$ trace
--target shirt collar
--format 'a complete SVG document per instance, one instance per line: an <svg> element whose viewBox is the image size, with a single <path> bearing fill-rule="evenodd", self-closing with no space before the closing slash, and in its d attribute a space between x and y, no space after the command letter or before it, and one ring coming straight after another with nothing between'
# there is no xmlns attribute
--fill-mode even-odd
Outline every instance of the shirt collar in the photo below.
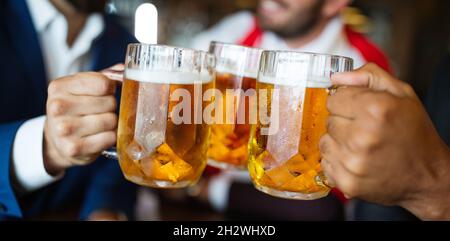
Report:
<svg viewBox="0 0 450 241"><path fill-rule="evenodd" d="M37 32L41 32L42 31L60 14L56 8L48 1L50 0L26 0L34 26Z"/></svg>
<svg viewBox="0 0 450 241"><path fill-rule="evenodd" d="M72 47L72 52L80 54L86 52L91 48L92 44L96 38L98 38L104 30L105 26L104 20L102 15L98 13L94 13L96 14L91 14L88 18L83 29L78 36L74 43Z"/></svg>

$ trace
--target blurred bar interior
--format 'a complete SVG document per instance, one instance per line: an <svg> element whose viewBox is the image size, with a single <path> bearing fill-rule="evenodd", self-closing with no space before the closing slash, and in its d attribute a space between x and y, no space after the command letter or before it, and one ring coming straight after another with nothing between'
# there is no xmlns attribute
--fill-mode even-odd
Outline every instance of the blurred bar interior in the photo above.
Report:
<svg viewBox="0 0 450 241"><path fill-rule="evenodd" d="M450 14L450 1L444 0L379 0L375 1L365 0L355 0L344 13L344 21L355 30L363 33L378 45L388 57L395 73L398 78L409 81L421 97L423 97L439 62L448 51L450 47ZM134 12L139 5L146 2L153 3L159 10L159 43L183 46L187 46L189 41L192 37L216 23L228 14L241 10L254 10L257 0L229 0L225 1L205 0L155 0L151 1L139 0L111 0L107 8L108 12L118 15L124 25L132 32L134 28Z"/></svg>

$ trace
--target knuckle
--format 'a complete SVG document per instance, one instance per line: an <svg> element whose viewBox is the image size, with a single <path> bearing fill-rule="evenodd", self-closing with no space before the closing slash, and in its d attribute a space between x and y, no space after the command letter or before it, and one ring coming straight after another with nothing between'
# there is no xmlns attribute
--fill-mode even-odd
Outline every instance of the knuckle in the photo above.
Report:
<svg viewBox="0 0 450 241"><path fill-rule="evenodd" d="M47 108L48 108L48 114L52 115L53 116L57 116L61 115L65 113L68 107L68 103L65 100L61 99L53 99L49 100Z"/></svg>
<svg viewBox="0 0 450 241"><path fill-rule="evenodd" d="M327 118L326 124L326 128L328 133L335 133L336 127L336 125L334 119L333 119L329 117L330 118Z"/></svg>
<svg viewBox="0 0 450 241"><path fill-rule="evenodd" d="M334 180L335 178L335 174L331 164L329 160L328 159L324 159L320 161L322 162L321 163L322 169L325 175L328 179L330 179Z"/></svg>
<svg viewBox="0 0 450 241"><path fill-rule="evenodd" d="M364 154L368 154L372 153L375 149L377 149L379 145L381 142L380 138L376 131L371 131L366 128L362 129L364 130L354 132L353 134L349 136L348 141L347 143L350 150L357 153Z"/></svg>
<svg viewBox="0 0 450 241"><path fill-rule="evenodd" d="M61 91L61 81L59 80L55 80L51 82L48 87L48 94L49 96L56 95Z"/></svg>
<svg viewBox="0 0 450 241"><path fill-rule="evenodd" d="M57 135L62 136L68 136L74 133L74 127L72 123L68 121L60 121L59 123L55 124L55 128Z"/></svg>
<svg viewBox="0 0 450 241"><path fill-rule="evenodd" d="M82 150L82 146L80 141L75 140L71 140L66 143L63 152L69 157L74 158L81 155Z"/></svg>
<svg viewBox="0 0 450 241"><path fill-rule="evenodd" d="M348 139L348 143L347 143L350 150L355 151L353 152L358 152L364 149L366 144L362 139L357 136L357 134L353 134L355 135L351 135Z"/></svg>
<svg viewBox="0 0 450 241"><path fill-rule="evenodd" d="M348 160L348 164L347 168L354 174L358 176L364 176L367 174L368 170L367 163L365 158L357 157L353 157L353 158Z"/></svg>
<svg viewBox="0 0 450 241"><path fill-rule="evenodd" d="M328 137L325 135L323 136L322 136L319 142L319 150L320 150L322 154L324 154L328 153L329 149L329 147L327 141Z"/></svg>
<svg viewBox="0 0 450 241"><path fill-rule="evenodd" d="M397 107L397 104L394 98L394 97L387 93L378 93L377 96L372 96L374 97L367 101L367 108L372 116L377 120L382 123L386 123L390 121L392 116L396 111Z"/></svg>
<svg viewBox="0 0 450 241"><path fill-rule="evenodd" d="M358 196L360 192L360 188L358 184L358 182L354 177L350 176L347 177L346 177L342 180L341 181L340 188L349 198L353 198Z"/></svg>
<svg viewBox="0 0 450 241"><path fill-rule="evenodd" d="M378 146L380 143L381 142L379 133L379 129L377 128L375 131L367 130L360 132L360 136L359 139L361 139L361 143L362 143L364 148L363 149L362 151L365 151L366 154L373 152Z"/></svg>

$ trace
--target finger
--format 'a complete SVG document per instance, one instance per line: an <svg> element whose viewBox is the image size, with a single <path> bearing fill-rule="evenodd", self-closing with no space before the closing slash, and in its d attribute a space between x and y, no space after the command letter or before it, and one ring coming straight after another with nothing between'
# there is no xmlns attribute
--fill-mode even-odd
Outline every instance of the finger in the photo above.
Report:
<svg viewBox="0 0 450 241"><path fill-rule="evenodd" d="M322 182L326 185L331 188L336 187L336 183L334 175L332 172L335 169L329 161L325 159L322 159L321 161L321 165L323 173L324 177L325 175L325 180L322 180Z"/></svg>
<svg viewBox="0 0 450 241"><path fill-rule="evenodd" d="M56 95L60 94L67 93L74 95L91 96L100 96L111 95L115 93L116 87L116 81L112 80L108 78L104 75L100 73L92 72L86 73L80 73L75 75L52 81L49 87L49 95Z"/></svg>
<svg viewBox="0 0 450 241"><path fill-rule="evenodd" d="M338 143L331 135L327 134L321 138L319 146L321 153L322 159L328 160L333 166L339 166L346 175L351 175L355 177L365 177L368 171L366 163L361 161L356 154L352 152L350 148L347 140L343 140L344 144ZM364 137L368 135L361 134L357 136L360 136L363 140L371 137Z"/></svg>
<svg viewBox="0 0 450 241"><path fill-rule="evenodd" d="M354 71L350 72L337 73L331 76L333 84L338 85L348 85L353 86L366 87L378 91L387 91L394 95L402 97L408 95L405 91L403 83L392 76L376 65L374 64L367 64L362 67Z"/></svg>
<svg viewBox="0 0 450 241"><path fill-rule="evenodd" d="M354 125L354 121L350 120L351 119L344 118L337 116L330 116L327 120L327 133L329 134L331 138L341 145L345 144L347 139L348 139L352 129L352 125Z"/></svg>
<svg viewBox="0 0 450 241"><path fill-rule="evenodd" d="M109 69L117 71L124 71L125 69L125 65L123 63L119 63L117 64L116 64L108 68Z"/></svg>
<svg viewBox="0 0 450 241"><path fill-rule="evenodd" d="M326 134L321 137L319 144L319 148L322 158L332 162L334 162L338 159L340 155L339 150L341 150L341 145L332 138L329 134Z"/></svg>
<svg viewBox="0 0 450 241"><path fill-rule="evenodd" d="M78 153L81 157L85 156L89 156L96 155L100 153L104 150L109 148L115 144L116 142L116 137L117 135L115 131L109 131L107 132L103 132L88 136L85 137L80 140L79 153Z"/></svg>
<svg viewBox="0 0 450 241"><path fill-rule="evenodd" d="M324 174L327 179L327 181L330 185L338 188L345 193L349 192L353 195L355 183L355 177L343 164L348 156L346 153L345 149L336 142L328 135L323 135L321 142L321 146L322 160L321 164Z"/></svg>
<svg viewBox="0 0 450 241"><path fill-rule="evenodd" d="M48 114L54 116L71 116L88 115L104 113L110 112L114 112L117 107L117 102L114 96L110 95L111 96L100 96L96 97L92 96L71 96L65 99L55 98L48 101L47 108Z"/></svg>
<svg viewBox="0 0 450 241"><path fill-rule="evenodd" d="M370 92L370 90L366 88L356 87L347 87L345 88L338 88L334 94L329 96L327 100L327 108L331 115L339 116L344 118L353 119L359 115L362 107L364 109L363 103L356 101L359 96L365 93Z"/></svg>
<svg viewBox="0 0 450 241"><path fill-rule="evenodd" d="M95 115L91 115L80 117L76 122L76 135L84 137L104 132L111 131L115 131L117 127L117 114L110 112L112 113L104 113Z"/></svg>
<svg viewBox="0 0 450 241"><path fill-rule="evenodd" d="M340 158L337 154L336 150L339 150L339 144L332 139L327 133L321 138L320 147L321 152L322 156L321 166L328 183L332 186L337 186L337 178L345 171L338 160Z"/></svg>
<svg viewBox="0 0 450 241"><path fill-rule="evenodd" d="M101 73L111 80L113 80L121 82L123 81L123 75L125 67L123 64L117 64L107 69L101 71Z"/></svg>

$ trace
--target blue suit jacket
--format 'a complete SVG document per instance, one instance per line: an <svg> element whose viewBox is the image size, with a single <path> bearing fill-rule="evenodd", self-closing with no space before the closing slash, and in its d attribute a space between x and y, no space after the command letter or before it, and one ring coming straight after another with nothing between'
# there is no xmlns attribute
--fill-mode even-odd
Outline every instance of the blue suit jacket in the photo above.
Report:
<svg viewBox="0 0 450 241"><path fill-rule="evenodd" d="M28 119L45 114L45 108L47 96L47 81L42 54L35 29L26 4L24 0L1 0L0 5L0 135L0 218L11 218L32 217L47 211L57 211L78 200L81 205L80 218L85 218L94 210L101 208L119 210L131 216L135 200L136 186L124 180L117 162L104 159L100 159L88 166L71 168L66 173L63 179L24 197L18 197L11 186L10 177L10 160L13 140L18 129L22 123ZM111 16L105 16L105 30L94 43L92 49L92 70L100 70L112 65L123 61L127 44L136 41L128 32L117 24Z"/></svg>

